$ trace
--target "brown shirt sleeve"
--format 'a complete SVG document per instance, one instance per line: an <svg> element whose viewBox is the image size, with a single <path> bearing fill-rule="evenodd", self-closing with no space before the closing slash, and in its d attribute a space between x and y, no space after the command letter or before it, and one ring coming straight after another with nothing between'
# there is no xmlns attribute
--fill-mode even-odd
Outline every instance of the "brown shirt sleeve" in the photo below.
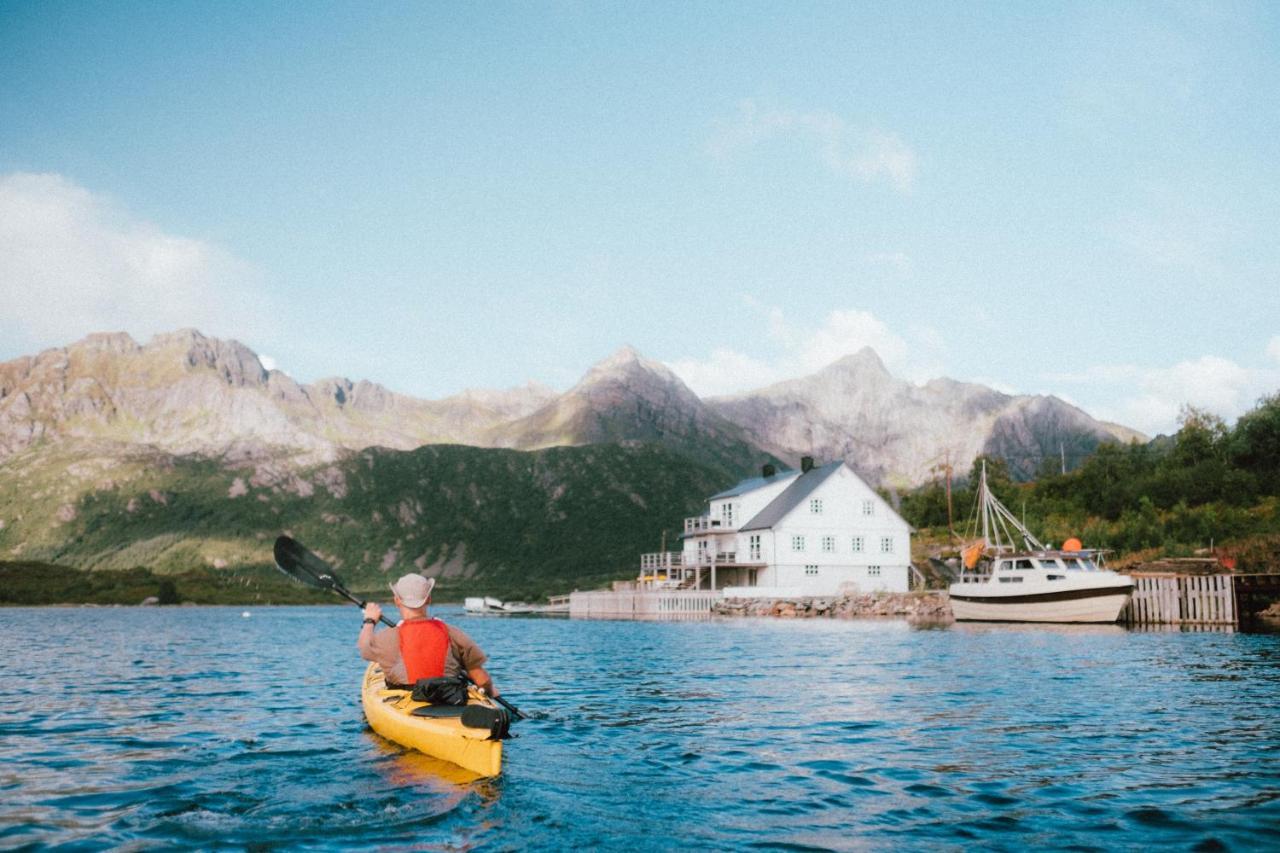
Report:
<svg viewBox="0 0 1280 853"><path fill-rule="evenodd" d="M461 629L449 624L447 626L450 637L452 649L465 670L470 670L482 666L487 660L487 656L479 646Z"/></svg>
<svg viewBox="0 0 1280 853"><path fill-rule="evenodd" d="M404 684L408 678L401 659L398 638L398 629L394 627L375 631L368 643L357 643L361 657L379 665L391 683Z"/></svg>

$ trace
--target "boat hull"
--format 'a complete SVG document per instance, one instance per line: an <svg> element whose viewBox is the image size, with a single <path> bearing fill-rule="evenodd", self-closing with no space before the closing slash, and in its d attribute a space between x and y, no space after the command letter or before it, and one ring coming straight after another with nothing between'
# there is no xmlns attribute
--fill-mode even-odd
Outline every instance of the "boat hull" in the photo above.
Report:
<svg viewBox="0 0 1280 853"><path fill-rule="evenodd" d="M984 595L971 589L951 593L951 605L954 617L959 621L1004 621L1058 623L1114 623L1119 617L1131 594L1132 586L1067 590L1021 595Z"/></svg>
<svg viewBox="0 0 1280 853"><path fill-rule="evenodd" d="M375 663L366 669L362 684L362 704L368 724L379 735L398 744L455 764L481 776L497 776L502 770L502 740L491 739L486 731L465 727L459 718L434 718L415 716L411 712L427 703L412 701L409 691L387 689L382 671ZM493 707L492 703L473 690L471 703Z"/></svg>

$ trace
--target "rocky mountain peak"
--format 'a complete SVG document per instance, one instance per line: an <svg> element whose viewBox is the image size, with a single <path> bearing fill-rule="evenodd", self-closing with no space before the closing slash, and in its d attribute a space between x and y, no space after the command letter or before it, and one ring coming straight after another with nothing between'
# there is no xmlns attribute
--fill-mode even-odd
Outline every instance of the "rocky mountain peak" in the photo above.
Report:
<svg viewBox="0 0 1280 853"><path fill-rule="evenodd" d="M142 348L127 332L113 332L111 333L94 333L90 334L80 341L72 345L69 349L96 352L122 354L135 352Z"/></svg>
<svg viewBox="0 0 1280 853"><path fill-rule="evenodd" d="M864 346L856 352L842 357L825 368L823 372L827 371L849 373L861 375L887 376L891 374L878 354L871 346Z"/></svg>
<svg viewBox="0 0 1280 853"><path fill-rule="evenodd" d="M238 341L211 338L192 328L188 328L169 333L158 334L141 350L145 353L177 353L181 363L188 369L208 369L216 373L228 384L234 387L262 387L266 385L269 377L257 354Z"/></svg>
<svg viewBox="0 0 1280 853"><path fill-rule="evenodd" d="M636 387L659 385L677 387L696 399L696 395L664 364L645 358L634 348L627 344L605 359L592 366L570 393L586 391L595 386L616 384L620 383Z"/></svg>

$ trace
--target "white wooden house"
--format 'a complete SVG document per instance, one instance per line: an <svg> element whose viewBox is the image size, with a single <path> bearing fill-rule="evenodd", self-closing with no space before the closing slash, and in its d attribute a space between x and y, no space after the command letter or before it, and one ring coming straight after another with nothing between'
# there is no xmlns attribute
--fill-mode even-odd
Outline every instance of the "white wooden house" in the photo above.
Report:
<svg viewBox="0 0 1280 853"><path fill-rule="evenodd" d="M843 461L817 467L806 456L799 471L778 472L766 465L760 477L749 479L709 498L707 515L685 519L682 551L642 555L640 581L643 588L678 588L722 590L729 597L835 595L843 592L908 591L911 526Z"/></svg>

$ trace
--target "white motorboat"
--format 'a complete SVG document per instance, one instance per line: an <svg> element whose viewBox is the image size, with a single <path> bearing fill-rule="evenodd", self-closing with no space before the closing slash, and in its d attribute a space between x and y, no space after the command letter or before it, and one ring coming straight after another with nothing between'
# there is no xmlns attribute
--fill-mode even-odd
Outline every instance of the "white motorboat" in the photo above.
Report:
<svg viewBox="0 0 1280 853"><path fill-rule="evenodd" d="M1133 590L1132 578L1103 568L1103 551L1082 548L1077 540L1069 540L1061 550L1044 547L994 496L988 487L984 465L979 486L978 511L982 529L981 538L964 550L964 569L958 581L949 586L952 611L957 620L1075 623L1109 623L1117 621ZM1022 537L1025 548L1015 550L1012 544L1011 528Z"/></svg>
<svg viewBox="0 0 1280 853"><path fill-rule="evenodd" d="M504 609L504 604L501 600L491 597L468 597L464 599L464 611L475 614L482 613L502 612Z"/></svg>

